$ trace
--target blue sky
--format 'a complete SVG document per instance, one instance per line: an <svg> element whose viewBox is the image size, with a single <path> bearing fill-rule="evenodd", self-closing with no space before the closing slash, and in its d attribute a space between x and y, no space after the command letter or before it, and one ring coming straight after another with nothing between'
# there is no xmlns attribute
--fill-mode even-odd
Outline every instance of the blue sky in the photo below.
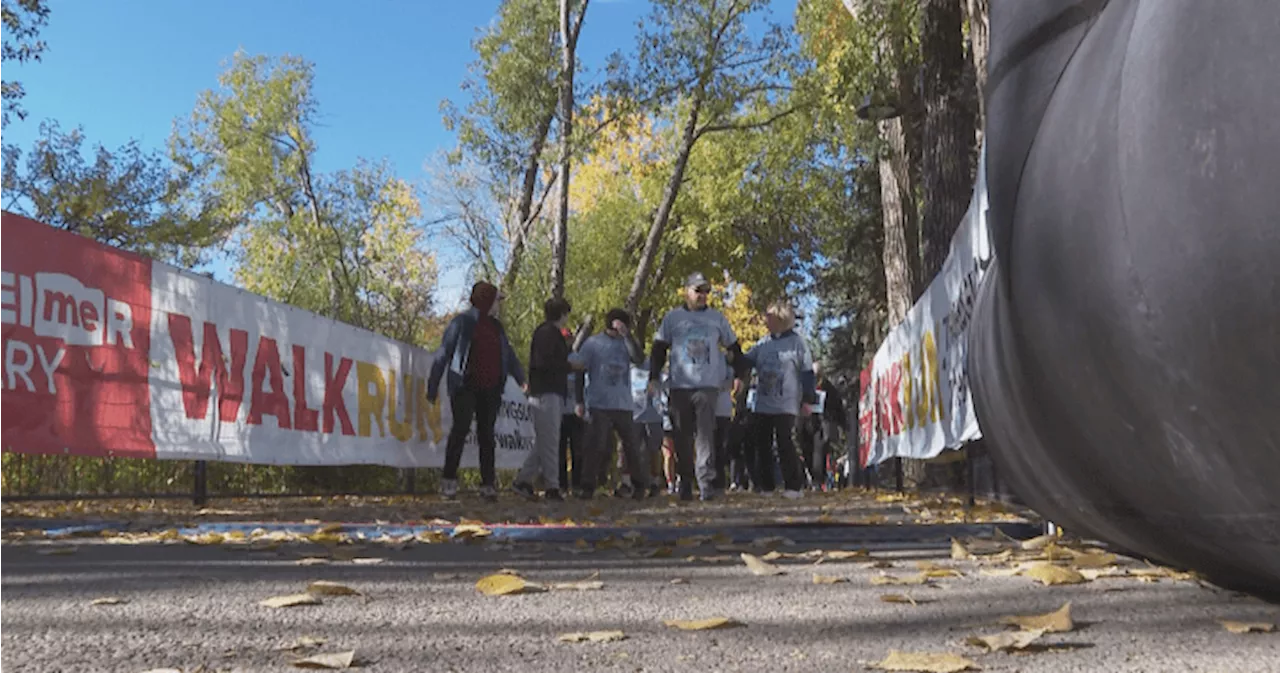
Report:
<svg viewBox="0 0 1280 673"><path fill-rule="evenodd" d="M315 131L318 169L327 171L351 166L358 157L390 160L401 177L419 184L425 179L424 162L455 141L442 127L438 104L445 98L464 104L459 85L473 56L469 42L495 17L497 0L408 0L356 3L327 0L220 0L213 2L166 0L50 0L51 15L41 37L50 45L41 63L5 66L4 77L24 83L28 120L10 122L3 141L29 148L42 119L56 119L66 129L83 126L88 142L114 148L136 138L146 148L163 149L175 118L188 116L200 91L213 87L224 64L238 48L253 54L301 56L315 63L315 90L323 122ZM632 47L637 21L648 12L648 4L639 0L592 0L580 41L579 58L589 67L600 67L609 53ZM462 270L446 263L459 257L442 249L441 302L447 304L461 295ZM774 20L788 23L794 11L794 0L782 0L774 9ZM218 278L229 280L223 266Z"/></svg>

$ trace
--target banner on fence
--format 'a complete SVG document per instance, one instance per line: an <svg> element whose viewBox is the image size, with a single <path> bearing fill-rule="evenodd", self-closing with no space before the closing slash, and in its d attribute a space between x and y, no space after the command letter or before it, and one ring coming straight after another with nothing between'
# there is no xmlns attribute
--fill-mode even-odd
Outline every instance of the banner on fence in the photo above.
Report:
<svg viewBox="0 0 1280 673"><path fill-rule="evenodd" d="M927 459L981 436L971 398L966 369L968 327L977 290L991 258L990 239L986 216L987 202L984 162L980 160L978 177L969 208L952 240L949 253L941 270L901 323L893 328L862 375L859 421L863 465L873 465L893 457Z"/></svg>
<svg viewBox="0 0 1280 673"><path fill-rule="evenodd" d="M401 467L442 466L451 413L442 381L440 398L434 405L426 400L426 382L434 356L430 352L65 232L17 215L4 212L0 311L3 333L2 443L5 452L185 459L295 465L377 464ZM509 379L496 426L498 467L519 467L532 446L533 429L526 397ZM462 464L476 465L474 430Z"/></svg>

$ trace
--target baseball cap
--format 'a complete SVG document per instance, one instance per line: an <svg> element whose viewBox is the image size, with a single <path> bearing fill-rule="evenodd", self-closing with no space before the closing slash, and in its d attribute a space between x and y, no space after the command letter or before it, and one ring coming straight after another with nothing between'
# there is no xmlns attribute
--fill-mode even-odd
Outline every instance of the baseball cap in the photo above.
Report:
<svg viewBox="0 0 1280 673"><path fill-rule="evenodd" d="M702 272L694 272L687 277L685 285L686 288L710 287L710 283L706 278Z"/></svg>

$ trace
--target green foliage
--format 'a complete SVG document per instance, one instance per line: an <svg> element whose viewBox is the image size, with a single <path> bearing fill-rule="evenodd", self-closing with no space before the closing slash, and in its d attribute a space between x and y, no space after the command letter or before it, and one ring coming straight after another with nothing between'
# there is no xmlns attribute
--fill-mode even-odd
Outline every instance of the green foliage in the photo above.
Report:
<svg viewBox="0 0 1280 673"><path fill-rule="evenodd" d="M310 63L292 56L274 59L237 53L219 80L220 89L203 92L189 121L177 129L170 142L175 161L189 180L186 196L191 203L212 204L224 218L245 223L238 237L236 278L246 289L414 344L426 338L437 274L435 258L426 251L420 204L412 189L385 164L364 164L328 175L313 172L315 147L311 130L319 107L313 96L313 69Z"/></svg>
<svg viewBox="0 0 1280 673"><path fill-rule="evenodd" d="M175 203L183 185L171 178L169 167L162 154L143 152L135 141L113 151L98 144L89 163L84 156L85 137L80 128L64 133L55 121L40 125L40 135L22 163L22 153L16 146L6 146L3 179L6 208L67 231L71 231L117 247L187 267L197 265L209 247L222 239L229 227L211 214L197 211L186 212Z"/></svg>
<svg viewBox="0 0 1280 673"><path fill-rule="evenodd" d="M47 47L46 43L38 38L40 30L46 26L50 12L46 0L4 0L0 7L0 21L3 25L3 43L0 49L0 61L11 63L23 63L33 60L38 62ZM19 119L25 119L26 111L20 104L26 93L20 82L4 80L0 92L3 102L2 126L7 127L11 114Z"/></svg>

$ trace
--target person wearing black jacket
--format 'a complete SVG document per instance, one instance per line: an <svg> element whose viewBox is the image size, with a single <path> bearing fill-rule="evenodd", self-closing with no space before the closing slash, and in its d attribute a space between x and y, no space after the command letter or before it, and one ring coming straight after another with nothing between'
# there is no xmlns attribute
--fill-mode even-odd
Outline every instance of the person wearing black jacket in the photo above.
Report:
<svg viewBox="0 0 1280 673"><path fill-rule="evenodd" d="M533 450L523 464L512 487L514 492L528 499L536 499L534 484L540 474L545 484L545 497L549 500L563 500L560 490L560 434L563 412L568 389L568 376L572 367L569 361L570 347L562 334L571 309L570 303L562 298L551 298L544 303L544 322L533 333L530 349L528 395L534 423L535 439Z"/></svg>
<svg viewBox="0 0 1280 673"><path fill-rule="evenodd" d="M827 461L831 447L837 444L840 430L846 427L846 413L841 392L837 386L823 376L820 363L814 362L813 369L817 382L816 388L819 395L819 404L813 407L811 415L802 422L799 438L802 450L809 461L809 470L813 488L820 491L826 483L827 473Z"/></svg>

